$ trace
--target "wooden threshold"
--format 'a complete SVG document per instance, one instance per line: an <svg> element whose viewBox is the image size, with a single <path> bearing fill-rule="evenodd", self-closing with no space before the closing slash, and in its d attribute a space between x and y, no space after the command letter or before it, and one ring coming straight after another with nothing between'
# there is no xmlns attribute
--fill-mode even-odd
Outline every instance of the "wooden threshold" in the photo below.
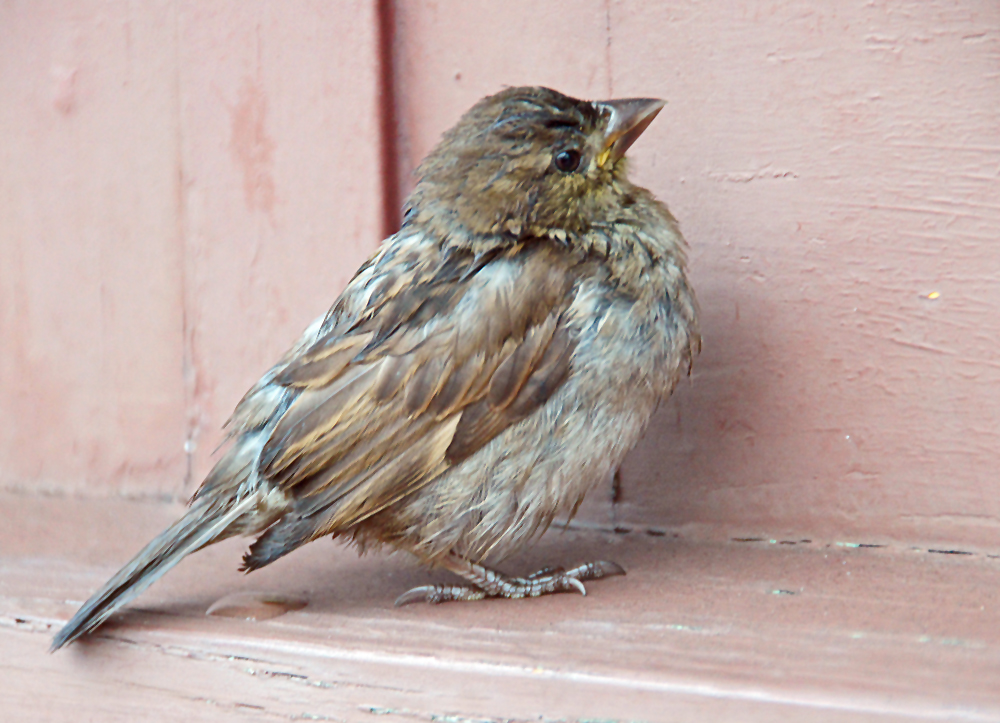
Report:
<svg viewBox="0 0 1000 723"><path fill-rule="evenodd" d="M4 720L130 720L541 721L858 721L935 720L1000 721L1000 557L939 553L903 547L873 548L782 540L703 541L641 533L619 534L582 530L550 531L532 550L500 566L518 575L549 564L573 564L592 559L612 559L628 568L628 576L589 583L587 597L567 594L531 600L392 607L395 597L412 586L450 580L448 574L422 569L405 555L372 554L361 558L340 544L319 541L250 576L236 572L245 541L230 541L192 556L91 638L52 655L47 652L51 635L89 594L180 511L179 505L117 499L78 499L3 493L4 524L0 532L0 701ZM306 605L269 620L253 621L204 615L214 601L238 593L299 601Z"/></svg>

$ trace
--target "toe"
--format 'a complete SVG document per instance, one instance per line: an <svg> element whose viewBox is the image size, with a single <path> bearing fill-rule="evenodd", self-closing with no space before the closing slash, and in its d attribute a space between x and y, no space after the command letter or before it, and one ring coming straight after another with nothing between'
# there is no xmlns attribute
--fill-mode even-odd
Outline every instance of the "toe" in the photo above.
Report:
<svg viewBox="0 0 1000 723"><path fill-rule="evenodd" d="M537 571L527 576L526 580L534 580L546 577L550 577L556 574L563 573L565 568L548 566Z"/></svg>
<svg viewBox="0 0 1000 723"><path fill-rule="evenodd" d="M598 579L611 576L626 575L625 569L616 563L608 561L597 561L592 563L587 563L576 567L564 573L571 577L581 580L589 580Z"/></svg>
<svg viewBox="0 0 1000 723"><path fill-rule="evenodd" d="M601 572L597 577L618 576L626 576L626 570L618 564L612 561L598 561L592 564L596 568Z"/></svg>

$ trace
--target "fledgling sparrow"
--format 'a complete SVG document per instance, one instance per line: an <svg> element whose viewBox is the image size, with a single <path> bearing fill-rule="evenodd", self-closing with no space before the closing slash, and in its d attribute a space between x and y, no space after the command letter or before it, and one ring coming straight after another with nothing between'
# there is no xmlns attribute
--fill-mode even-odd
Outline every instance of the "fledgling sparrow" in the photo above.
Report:
<svg viewBox="0 0 1000 723"><path fill-rule="evenodd" d="M624 153L665 104L648 98L589 103L540 87L518 87L484 98L466 113L418 168L416 187L406 202L401 228L363 265L327 314L310 326L287 354L248 391L227 423L230 445L191 500L189 511L148 545L87 601L53 639L53 651L95 628L191 552L235 535L257 535L243 560L243 570L255 570L321 536L343 537L363 548L386 545L458 574L468 585L421 587L404 594L396 603L528 596L584 589L581 581L624 572L612 562L588 563L569 570L548 569L524 578L508 577L481 565L486 556L497 559L542 533L559 512L572 516L586 492L615 470L700 348L695 299L686 277L685 243L667 207L627 180Z"/></svg>

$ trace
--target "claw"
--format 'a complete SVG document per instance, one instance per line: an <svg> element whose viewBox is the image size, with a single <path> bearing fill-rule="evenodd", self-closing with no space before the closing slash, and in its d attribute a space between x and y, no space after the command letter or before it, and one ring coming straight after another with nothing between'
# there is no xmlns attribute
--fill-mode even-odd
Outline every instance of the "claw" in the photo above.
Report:
<svg viewBox="0 0 1000 723"><path fill-rule="evenodd" d="M567 577L566 579L567 583L576 589L582 596L586 596L586 591L585 587L581 581L574 577Z"/></svg>
<svg viewBox="0 0 1000 723"><path fill-rule="evenodd" d="M394 607L401 607L412 603L423 602L434 604L438 602L436 592L436 586L421 586L409 590L398 597L394 603Z"/></svg>

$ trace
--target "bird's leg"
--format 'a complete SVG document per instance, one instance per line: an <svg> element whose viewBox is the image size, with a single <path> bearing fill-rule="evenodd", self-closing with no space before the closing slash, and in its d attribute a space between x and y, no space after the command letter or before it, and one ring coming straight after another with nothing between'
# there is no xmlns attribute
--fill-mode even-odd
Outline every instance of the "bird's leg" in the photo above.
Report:
<svg viewBox="0 0 1000 723"><path fill-rule="evenodd" d="M524 578L507 576L452 553L442 561L442 566L468 581L472 585L434 585L417 587L401 595L395 602L397 607L415 602L437 603L451 601L470 601L493 597L522 598L560 592L577 592L586 596L586 591L582 581L625 574L625 570L615 563L606 561L588 563L569 569L546 567Z"/></svg>

